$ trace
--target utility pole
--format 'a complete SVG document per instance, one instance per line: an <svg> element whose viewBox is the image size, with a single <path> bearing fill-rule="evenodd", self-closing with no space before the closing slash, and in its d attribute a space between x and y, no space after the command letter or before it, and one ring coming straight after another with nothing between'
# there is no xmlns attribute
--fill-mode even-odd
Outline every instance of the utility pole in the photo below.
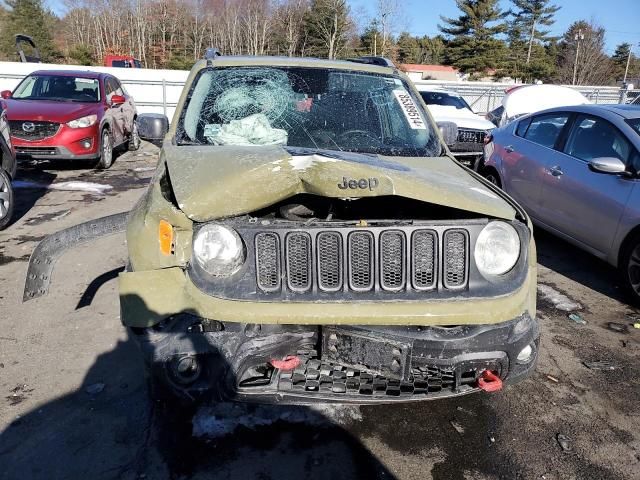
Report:
<svg viewBox="0 0 640 480"><path fill-rule="evenodd" d="M574 39L577 42L576 47L576 52L574 64L572 85L576 84L577 69L578 63L579 49L580 45L580 41L584 40L584 35L581 28L580 30L579 28L578 33L575 34Z"/></svg>
<svg viewBox="0 0 640 480"><path fill-rule="evenodd" d="M626 81L628 73L630 63L632 52L632 47L633 46L629 45L629 49L628 56L626 64L624 76L623 81L623 85L626 84Z"/></svg>

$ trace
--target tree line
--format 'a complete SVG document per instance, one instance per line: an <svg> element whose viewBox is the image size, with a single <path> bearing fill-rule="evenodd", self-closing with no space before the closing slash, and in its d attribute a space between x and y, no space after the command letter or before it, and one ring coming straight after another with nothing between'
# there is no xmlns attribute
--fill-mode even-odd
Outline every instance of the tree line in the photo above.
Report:
<svg viewBox="0 0 640 480"><path fill-rule="evenodd" d="M421 63L452 65L473 78L491 75L497 78L507 76L529 82L537 80L571 84L614 84L626 77L630 79L640 77L640 59L632 53L632 44L621 43L610 57L605 51L605 29L591 21L577 20L559 37L549 33L559 7L550 0L512 0L508 10L501 9L497 0L457 0L459 15L452 18L441 17L440 34L433 36L417 36L407 33L402 0L376 0L372 19L367 12L353 10L347 0L65 0L65 14L59 17L45 7L42 0L4 0L5 6L0 6L0 58L15 60L14 35L20 33L33 37L45 62L100 65L104 56L111 53L132 55L149 68L188 69L207 47L215 46L224 54L311 56L330 58L346 58L361 55L382 55L401 63Z"/></svg>

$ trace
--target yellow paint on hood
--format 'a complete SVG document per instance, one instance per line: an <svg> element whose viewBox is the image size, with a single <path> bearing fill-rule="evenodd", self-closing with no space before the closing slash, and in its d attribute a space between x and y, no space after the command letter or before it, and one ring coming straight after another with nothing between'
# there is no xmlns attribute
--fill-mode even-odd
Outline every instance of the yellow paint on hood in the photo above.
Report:
<svg viewBox="0 0 640 480"><path fill-rule="evenodd" d="M516 214L513 207L474 178L472 174L449 157L385 157L373 155L323 151L318 154L297 149L287 150L280 146L176 146L164 142L164 155L175 196L179 207L190 219L199 222L244 214L266 207L297 194L306 193L336 198L396 195L477 213L485 216L512 220ZM366 188L343 188L345 180L367 180Z"/></svg>

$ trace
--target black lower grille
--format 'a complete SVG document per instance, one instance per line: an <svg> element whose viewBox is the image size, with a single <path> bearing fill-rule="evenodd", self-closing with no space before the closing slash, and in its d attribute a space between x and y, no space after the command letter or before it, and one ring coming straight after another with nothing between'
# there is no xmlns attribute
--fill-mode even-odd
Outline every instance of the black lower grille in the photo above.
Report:
<svg viewBox="0 0 640 480"><path fill-rule="evenodd" d="M17 146L15 149L16 155L21 156L29 156L33 155L40 156L53 156L58 154L57 148L53 147L25 147Z"/></svg>
<svg viewBox="0 0 640 480"><path fill-rule="evenodd" d="M308 359L292 372L280 372L277 388L281 391L306 392L313 393L330 393L340 395L356 395L377 397L406 397L419 395L426 396L430 394L437 394L445 391L456 392L456 374L454 369L445 369L434 366L421 366L412 368L411 374L408 380L393 379L355 369L321 361L317 359Z"/></svg>
<svg viewBox="0 0 640 480"><path fill-rule="evenodd" d="M11 120L9 123L11 135L17 138L30 141L35 141L44 139L56 135L61 124L50 122Z"/></svg>

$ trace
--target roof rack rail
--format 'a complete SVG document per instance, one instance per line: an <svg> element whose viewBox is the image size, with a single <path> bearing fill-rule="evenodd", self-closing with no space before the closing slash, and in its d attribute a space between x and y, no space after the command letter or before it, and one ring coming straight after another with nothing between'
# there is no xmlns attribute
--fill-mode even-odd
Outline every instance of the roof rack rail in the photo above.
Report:
<svg viewBox="0 0 640 480"><path fill-rule="evenodd" d="M362 56L364 57L352 58L348 58L347 61L366 64L375 65L385 67L396 68L395 64L389 59L384 57L374 56Z"/></svg>

